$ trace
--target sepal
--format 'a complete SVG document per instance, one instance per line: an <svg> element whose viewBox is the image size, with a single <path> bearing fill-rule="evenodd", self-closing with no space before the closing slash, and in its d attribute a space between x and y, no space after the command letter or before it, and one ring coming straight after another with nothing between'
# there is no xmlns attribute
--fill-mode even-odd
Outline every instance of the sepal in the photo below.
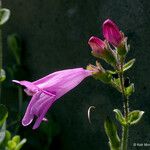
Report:
<svg viewBox="0 0 150 150"><path fill-rule="evenodd" d="M118 45L117 50L118 54L121 56L125 56L128 52L129 51L128 48L127 41L127 37L124 37L124 35L122 32L123 38L122 42Z"/></svg>
<svg viewBox="0 0 150 150"><path fill-rule="evenodd" d="M104 69L100 63L96 61L96 66L95 66L91 64L88 65L86 69L89 70L90 70L94 73L92 73L94 78L97 80L99 80L105 83L110 83L112 78L112 75Z"/></svg>
<svg viewBox="0 0 150 150"><path fill-rule="evenodd" d="M105 73L98 72L97 74L93 75L94 78L101 81L105 83L110 83L112 78L111 74L107 73L109 72L103 72Z"/></svg>

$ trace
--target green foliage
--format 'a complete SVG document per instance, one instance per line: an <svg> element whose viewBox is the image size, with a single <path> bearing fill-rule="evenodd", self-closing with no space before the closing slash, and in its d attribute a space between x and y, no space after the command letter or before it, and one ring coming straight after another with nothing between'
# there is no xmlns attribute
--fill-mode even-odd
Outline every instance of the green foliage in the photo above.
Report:
<svg viewBox="0 0 150 150"><path fill-rule="evenodd" d="M7 38L7 43L9 50L9 52L12 57L12 61L9 65L8 63L6 70L8 75L7 76L7 80L17 79L18 80L22 80L22 79L27 77L27 72L25 71L25 67L23 65L21 61L22 60L22 56L21 58L23 51L22 40L18 34L14 33L12 34L10 34ZM13 84L9 85L12 86L12 85Z"/></svg>
<svg viewBox="0 0 150 150"><path fill-rule="evenodd" d="M102 72L98 73L92 76L94 77L94 78L101 81L105 83L110 83L110 82L112 78L111 74L107 72L101 73Z"/></svg>
<svg viewBox="0 0 150 150"><path fill-rule="evenodd" d="M4 105L0 104L0 126L4 126L3 125L6 120L8 116L8 112L6 107Z"/></svg>
<svg viewBox="0 0 150 150"><path fill-rule="evenodd" d="M141 119L144 113L144 111L136 110L133 111L128 114L128 123L131 125L137 124Z"/></svg>
<svg viewBox="0 0 150 150"><path fill-rule="evenodd" d="M124 38L120 45L119 44L117 48L117 52L121 57L125 57L128 52L130 48L130 47L127 43L127 37L124 37Z"/></svg>
<svg viewBox="0 0 150 150"><path fill-rule="evenodd" d="M0 107L0 150L20 150L25 143L26 143L26 139L21 140L19 135L14 135L16 136L11 137L11 133L7 130L6 129L6 120L8 116L8 112L6 107L5 106L1 104Z"/></svg>
<svg viewBox="0 0 150 150"><path fill-rule="evenodd" d="M129 69L134 65L135 61L135 59L132 59L129 61L125 64L124 63L123 70L124 71L125 71Z"/></svg>
<svg viewBox="0 0 150 150"><path fill-rule="evenodd" d="M0 11L0 26L6 23L8 20L10 16L10 10L5 8L1 8Z"/></svg>
<svg viewBox="0 0 150 150"><path fill-rule="evenodd" d="M0 148L5 148L5 147L10 139L11 139L11 134L7 129L5 132L5 137L1 144L0 143Z"/></svg>
<svg viewBox="0 0 150 150"><path fill-rule="evenodd" d="M1 127L0 130L0 145L1 145L5 138L5 134L6 126L6 120Z"/></svg>
<svg viewBox="0 0 150 150"><path fill-rule="evenodd" d="M120 56L125 56L127 53L125 46L126 45L121 45L121 46L117 48L117 51Z"/></svg>
<svg viewBox="0 0 150 150"><path fill-rule="evenodd" d="M0 72L0 82L2 82L6 79L5 70L1 69Z"/></svg>
<svg viewBox="0 0 150 150"><path fill-rule="evenodd" d="M8 36L7 41L8 46L12 54L16 61L17 65L20 65L21 63L21 41L18 35L16 34L12 34Z"/></svg>
<svg viewBox="0 0 150 150"><path fill-rule="evenodd" d="M13 137L12 140L13 141L18 144L20 141L20 136L17 135Z"/></svg>
<svg viewBox="0 0 150 150"><path fill-rule="evenodd" d="M108 137L109 141L109 145L111 150L119 150L120 149L120 145L121 145L120 139L117 132L117 128L115 124L111 121L109 117L108 116L104 123L104 125L105 131Z"/></svg>
<svg viewBox="0 0 150 150"><path fill-rule="evenodd" d="M113 50L112 52L109 48L109 50L106 50L103 55L105 55L103 57L105 61L109 64L113 66L116 64L116 60L115 55L113 52Z"/></svg>
<svg viewBox="0 0 150 150"><path fill-rule="evenodd" d="M125 88L125 94L128 98L131 94L133 94L135 90L134 85L132 82L128 87Z"/></svg>
<svg viewBox="0 0 150 150"><path fill-rule="evenodd" d="M109 64L113 66L116 64L116 60L114 54L111 50L107 49L105 49L105 51L101 54L95 54L92 50L91 54L95 57L102 59Z"/></svg>
<svg viewBox="0 0 150 150"><path fill-rule="evenodd" d="M15 136L10 140L8 142L6 148L8 150L20 150L24 144L25 144L27 140L26 139L20 140L20 136L17 135Z"/></svg>
<svg viewBox="0 0 150 150"><path fill-rule="evenodd" d="M120 93L121 91L121 85L120 78L112 78L111 82L112 86L116 88Z"/></svg>
<svg viewBox="0 0 150 150"><path fill-rule="evenodd" d="M111 74L113 74L111 75L118 73L116 71L108 70L106 71Z"/></svg>
<svg viewBox="0 0 150 150"><path fill-rule="evenodd" d="M118 120L121 125L125 126L126 124L125 117L124 119L123 115L119 109L114 109L113 111L115 112L115 116L117 120Z"/></svg>
<svg viewBox="0 0 150 150"><path fill-rule="evenodd" d="M25 144L27 140L25 139L24 139L20 141L17 145L15 149L16 150L20 150L24 144Z"/></svg>

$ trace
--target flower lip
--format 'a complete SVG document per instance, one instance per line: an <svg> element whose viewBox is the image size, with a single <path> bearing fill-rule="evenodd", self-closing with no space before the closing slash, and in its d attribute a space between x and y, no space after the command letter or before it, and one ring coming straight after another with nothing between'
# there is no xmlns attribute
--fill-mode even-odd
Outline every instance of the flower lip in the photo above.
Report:
<svg viewBox="0 0 150 150"><path fill-rule="evenodd" d="M33 119L32 117L29 121L27 120L22 120L22 124L23 126L27 126L31 124L33 120L34 116L33 115Z"/></svg>

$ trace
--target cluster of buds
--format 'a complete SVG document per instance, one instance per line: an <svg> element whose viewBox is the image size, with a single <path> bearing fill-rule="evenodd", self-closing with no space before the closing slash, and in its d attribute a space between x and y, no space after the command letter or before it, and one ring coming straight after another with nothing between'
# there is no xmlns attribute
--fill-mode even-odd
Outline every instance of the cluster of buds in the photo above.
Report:
<svg viewBox="0 0 150 150"><path fill-rule="evenodd" d="M109 19L107 19L103 24L103 35L105 39L104 41L94 36L93 36L89 39L88 43L92 49L92 54L95 56L103 59L107 62L113 65L116 63L117 59L117 54L122 55L126 55L129 49L128 48L127 43L127 39L124 35L119 29L116 24ZM114 49L114 50L111 48L112 46ZM111 47L110 45L111 43Z"/></svg>
<svg viewBox="0 0 150 150"><path fill-rule="evenodd" d="M129 50L129 45L127 45L127 37L124 36L123 32L121 32L115 23L109 19L105 20L102 27L103 32L104 40L101 40L100 38L93 36L89 39L88 43L90 46L92 50L91 52L94 57L102 59L107 63L111 65L111 66L115 69L111 71L109 70L105 70L100 63L98 63L97 61L96 66L90 65L87 67L87 69L92 70L97 70L93 75L95 78L100 80L104 82L105 83L110 83L121 92L121 87L114 83L119 81L116 81L116 75L118 75L118 73L122 71L122 72L130 68L133 64L135 60L134 59L130 61L126 64L124 66L125 57Z"/></svg>

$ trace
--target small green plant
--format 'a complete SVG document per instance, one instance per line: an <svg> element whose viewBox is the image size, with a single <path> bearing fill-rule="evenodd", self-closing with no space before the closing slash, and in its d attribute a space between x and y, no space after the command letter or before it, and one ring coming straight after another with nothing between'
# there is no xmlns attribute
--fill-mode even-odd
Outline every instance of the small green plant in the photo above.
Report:
<svg viewBox="0 0 150 150"><path fill-rule="evenodd" d="M18 135L11 135L10 131L8 131L6 125L6 121L8 116L8 112L6 107L4 105L0 104L0 150L20 150L24 144L25 144L27 140L25 138L21 140L20 136Z"/></svg>

